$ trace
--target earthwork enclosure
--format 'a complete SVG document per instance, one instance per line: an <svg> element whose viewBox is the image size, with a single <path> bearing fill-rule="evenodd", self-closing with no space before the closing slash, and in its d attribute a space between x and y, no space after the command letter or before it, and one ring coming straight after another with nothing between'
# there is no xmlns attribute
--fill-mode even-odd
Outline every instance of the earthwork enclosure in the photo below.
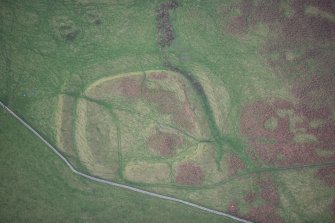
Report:
<svg viewBox="0 0 335 223"><path fill-rule="evenodd" d="M119 0L12 1L2 0L1 4L0 99L43 135L81 172L96 177L185 200L255 222L265 223L294 222L334 222L335 216L335 37L335 8L333 0L205 0L151 1ZM1 175L4 179L0 187L4 201L0 217L14 223L19 212L22 218L36 222L58 216L58 222L64 220L69 212L74 213L72 219L96 222L105 222L111 220L110 213L120 222L223 222L221 217L175 204L150 198L97 184L72 176L57 159L45 151L25 134L17 141L19 131L5 114L0 114L0 121ZM66 201L67 197L81 197L75 202ZM38 196L50 196L48 202ZM9 182L20 182L15 188ZM140 202L146 208L136 208Z"/></svg>

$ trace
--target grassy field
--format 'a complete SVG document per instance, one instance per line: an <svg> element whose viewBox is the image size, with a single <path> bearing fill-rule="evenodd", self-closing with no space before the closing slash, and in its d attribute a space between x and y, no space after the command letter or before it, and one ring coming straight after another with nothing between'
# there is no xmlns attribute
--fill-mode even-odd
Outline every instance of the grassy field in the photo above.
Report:
<svg viewBox="0 0 335 223"><path fill-rule="evenodd" d="M18 1L0 0L0 99L38 130L67 157L74 166L82 172L164 194L171 195L258 222L332 222L335 218L335 171L335 114L334 91L335 7L331 0L319 1L216 0L210 1L181 0L176 3L166 1L108 0ZM74 176L50 151L7 115L1 112L0 128L1 168L1 208L0 221L11 222L34 221L89 221L102 222L115 219L119 222L223 222L230 221L185 207L87 181Z"/></svg>
<svg viewBox="0 0 335 223"><path fill-rule="evenodd" d="M236 222L220 217L209 214L190 208L170 202L166 202L135 193L95 183L74 175L62 161L57 157L41 142L33 135L25 129L13 118L1 111L0 116L1 167L0 172L2 179L0 185L0 216L1 222L100 222L112 221L123 222Z"/></svg>

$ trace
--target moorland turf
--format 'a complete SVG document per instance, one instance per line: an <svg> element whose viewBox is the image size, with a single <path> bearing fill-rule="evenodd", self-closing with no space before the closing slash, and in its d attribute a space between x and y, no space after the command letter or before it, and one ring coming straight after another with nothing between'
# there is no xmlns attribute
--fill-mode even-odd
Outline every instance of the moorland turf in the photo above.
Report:
<svg viewBox="0 0 335 223"><path fill-rule="evenodd" d="M62 152L76 168L86 173L186 200L257 222L335 222L335 172L335 102L334 79L335 6L332 0L284 0L142 1L103 1L77 0L28 2L3 0L0 4L0 99L17 112ZM1 154L0 222L196 222L234 222L227 219L207 214L198 210L90 182L75 176L48 150L9 116L0 110L0 150Z"/></svg>

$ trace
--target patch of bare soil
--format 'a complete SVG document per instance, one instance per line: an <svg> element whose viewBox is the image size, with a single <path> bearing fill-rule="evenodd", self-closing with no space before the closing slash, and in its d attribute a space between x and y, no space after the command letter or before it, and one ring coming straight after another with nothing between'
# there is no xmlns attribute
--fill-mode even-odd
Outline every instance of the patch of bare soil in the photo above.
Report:
<svg viewBox="0 0 335 223"><path fill-rule="evenodd" d="M177 167L176 174L176 181L178 184L194 186L201 185L204 179L204 174L200 166L197 165L191 162L187 162L182 164L181 164Z"/></svg>

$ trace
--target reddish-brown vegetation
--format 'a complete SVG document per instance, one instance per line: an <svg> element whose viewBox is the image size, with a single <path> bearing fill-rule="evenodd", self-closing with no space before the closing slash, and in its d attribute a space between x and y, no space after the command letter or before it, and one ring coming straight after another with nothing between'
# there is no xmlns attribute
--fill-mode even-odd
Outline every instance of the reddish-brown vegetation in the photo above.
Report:
<svg viewBox="0 0 335 223"><path fill-rule="evenodd" d="M174 39L173 29L170 21L169 10L175 9L178 5L176 1L172 1L170 2L161 4L158 9L157 12L156 16L157 30L157 37L159 46L164 48L165 47L169 47Z"/></svg>
<svg viewBox="0 0 335 223"><path fill-rule="evenodd" d="M147 142L149 149L155 153L156 154L167 157L174 155L174 150L176 146L182 144L182 141L177 135L169 133L168 133L159 132L149 137Z"/></svg>
<svg viewBox="0 0 335 223"><path fill-rule="evenodd" d="M252 24L254 24L258 22L261 22L270 24L275 22L279 20L282 16L282 14L280 10L280 0L264 0L260 1L255 5L248 10L252 11L250 19Z"/></svg>
<svg viewBox="0 0 335 223"><path fill-rule="evenodd" d="M328 118L330 114L330 110L326 107L317 108L317 109L311 107L305 104L298 104L295 108L295 112L298 114L303 116L310 120L315 119L326 119Z"/></svg>
<svg viewBox="0 0 335 223"><path fill-rule="evenodd" d="M159 111L167 114L171 114L173 120L176 125L189 131L192 132L194 127L194 112L188 107L190 106L187 102L183 103L179 101L179 100L173 92L161 89L149 89L145 88L143 97L156 106Z"/></svg>
<svg viewBox="0 0 335 223"><path fill-rule="evenodd" d="M335 167L325 167L320 169L316 172L315 176L322 181L328 186L330 187L334 187L335 185Z"/></svg>
<svg viewBox="0 0 335 223"><path fill-rule="evenodd" d="M256 137L266 136L272 133L263 127L265 122L266 121L270 118L276 115L274 110L270 105L265 102L259 101L256 102L250 105L245 106L241 118L241 132L242 134L252 138L253 139Z"/></svg>
<svg viewBox="0 0 335 223"><path fill-rule="evenodd" d="M242 15L250 16L249 15L253 6L253 2L249 0L242 0L240 3L239 2L237 7Z"/></svg>
<svg viewBox="0 0 335 223"><path fill-rule="evenodd" d="M268 203L274 206L278 204L279 202L279 197L276 186L272 179L270 175L266 174L264 174L261 178L257 179L256 183L260 186L261 190L260 194L261 198L267 202Z"/></svg>
<svg viewBox="0 0 335 223"><path fill-rule="evenodd" d="M251 192L247 193L244 197L244 199L247 204L251 204L252 203L256 200L257 196L257 193L253 192Z"/></svg>
<svg viewBox="0 0 335 223"><path fill-rule="evenodd" d="M299 99L301 106L305 106L302 110L307 107L305 105L307 105L319 108L319 110L314 113L319 113L320 111L326 116L329 115L329 108L333 108L335 105L333 98L335 97L335 92L334 88L335 84L335 76L330 73L326 73L317 75L315 74L306 80L306 78L303 78L293 85L292 89L292 93ZM333 69L335 67L332 65ZM325 118L327 117L320 117Z"/></svg>
<svg viewBox="0 0 335 223"><path fill-rule="evenodd" d="M335 92L334 88L335 84L335 79L334 75L314 75L308 80L303 80L299 83L294 85L292 91L299 100L299 104L295 107L295 112L305 117L307 123L314 120L321 120L325 123L315 128L307 127L307 132L316 136L320 142L318 146L324 149L334 149L335 145L335 124L334 120L332 116L332 112L334 112L335 104L334 97L335 99Z"/></svg>
<svg viewBox="0 0 335 223"><path fill-rule="evenodd" d="M319 55L313 58L308 58L312 61L314 61L315 65L314 64L314 69L317 73L318 74L323 76L327 75L329 76L333 75L334 68L335 54L330 52L324 52L319 54L317 54ZM333 77L334 79L334 76Z"/></svg>
<svg viewBox="0 0 335 223"><path fill-rule="evenodd" d="M302 15L304 14L305 6L307 3L307 1L305 0L290 0L289 2L291 6L294 11L294 14L297 15Z"/></svg>
<svg viewBox="0 0 335 223"><path fill-rule="evenodd" d="M274 183L270 174L263 174L256 178L256 183L260 188L260 193L256 193L252 192L247 193L244 198L247 203L249 207L249 211L244 217L251 220L255 222L260 222L265 223L269 222L274 223L272 222L279 223L283 221L276 211L277 206L279 202L279 197L275 183ZM255 206L253 203L258 197L263 201L261 205Z"/></svg>
<svg viewBox="0 0 335 223"><path fill-rule="evenodd" d="M320 9L321 10L331 13L335 13L335 5L333 0L308 0L309 4L314 6Z"/></svg>
<svg viewBox="0 0 335 223"><path fill-rule="evenodd" d="M276 210L274 206L269 204L264 204L264 205L256 207L251 207L249 213L244 217L247 219L249 219L255 222L266 223L282 223L283 221L280 216L276 213Z"/></svg>
<svg viewBox="0 0 335 223"><path fill-rule="evenodd" d="M279 196L276 185L271 174L267 173L264 173L259 175L253 175L253 179L255 183L255 186L252 191L247 192L244 197L245 204L248 210L246 214L241 214L235 201L231 201L228 206L227 209L229 212L235 215L254 222L267 223L279 223L283 222L283 220L277 211L279 203Z"/></svg>
<svg viewBox="0 0 335 223"><path fill-rule="evenodd" d="M235 154L231 154L229 157L228 164L228 175L231 176L235 175L238 171L245 169L245 165L243 161L236 155Z"/></svg>
<svg viewBox="0 0 335 223"><path fill-rule="evenodd" d="M161 89L152 89L144 88L143 91L143 96L146 100L155 105L160 112L173 114L172 113L176 111L176 107L178 107L178 100L174 93L173 92Z"/></svg>
<svg viewBox="0 0 335 223"><path fill-rule="evenodd" d="M191 107L191 106L188 101L186 102L185 102L183 107L183 111L186 117L188 117L188 123L186 123L190 125L189 128L193 128L195 127L194 122L195 118L195 114Z"/></svg>
<svg viewBox="0 0 335 223"><path fill-rule="evenodd" d="M292 109L294 105L290 102L286 100L278 98L273 98L275 99L270 100L271 104L273 104L273 107L276 109L284 110L288 110Z"/></svg>
<svg viewBox="0 0 335 223"><path fill-rule="evenodd" d="M124 96L131 98L135 98L141 96L141 82L138 80L134 78L130 77L126 77L122 78L120 85L121 90Z"/></svg>
<svg viewBox="0 0 335 223"><path fill-rule="evenodd" d="M239 3L238 3L237 7L240 11L240 12L247 22L248 19L248 25L251 27L260 22L270 24L275 22L282 18L282 12L280 9L280 0L261 0L256 3L252 1L248 0L245 0Z"/></svg>
<svg viewBox="0 0 335 223"><path fill-rule="evenodd" d="M176 182L179 184L197 186L195 185L199 185L203 182L204 178L204 175L202 170L199 166L195 164L190 162L186 162L186 163L181 164L177 167L176 174Z"/></svg>
<svg viewBox="0 0 335 223"><path fill-rule="evenodd" d="M188 130L188 131L193 132L193 131L195 127L195 115L191 108L190 109L190 104L187 102L186 102L179 108L178 108L174 114L173 119L176 124L181 127Z"/></svg>
<svg viewBox="0 0 335 223"><path fill-rule="evenodd" d="M225 26L225 31L232 34L237 35L239 35L245 33L247 30L248 29L247 20L245 16L233 16L235 17L231 17L228 22L226 28Z"/></svg>
<svg viewBox="0 0 335 223"><path fill-rule="evenodd" d="M320 143L320 147L324 149L330 150L334 150L335 148L335 123L326 123L325 125L324 123L321 127L313 129L310 129L309 132L310 133L314 134L319 139Z"/></svg>
<svg viewBox="0 0 335 223"><path fill-rule="evenodd" d="M150 78L160 80L167 78L167 73L163 72L154 72L150 74Z"/></svg>
<svg viewBox="0 0 335 223"><path fill-rule="evenodd" d="M319 52L320 44L327 48L326 44L335 41L335 23L329 19L318 16L305 14L306 7L310 6L314 6L329 13L334 13L335 7L332 0L319 1L317 0L292 0L288 2L293 10L293 15L289 16L284 16L284 10L280 5L280 0L264 0L254 1L244 0L236 5L241 14L238 16L231 17L226 28L227 32L237 35L245 34L247 30L252 30L257 24L262 23L267 25L270 29L272 34L270 38L266 40L262 48L261 52L275 72L286 77L292 74L299 75L303 75L311 72L311 69L319 73L333 73L333 68L334 54L328 53L324 51L311 55L310 52L317 49ZM285 54L285 51L293 51L299 51L303 55L297 55L289 61ZM312 59L314 67L309 66ZM273 54L279 54L279 56L272 57Z"/></svg>
<svg viewBox="0 0 335 223"><path fill-rule="evenodd" d="M280 117L276 112L279 108L276 106L290 105L290 103L285 103L282 99L274 100L271 104L264 101L257 101L252 104L246 106L242 113L241 120L241 133L251 138L248 138L255 143L260 143L260 141L265 139L269 141L274 140L278 143L286 142L292 139L292 134L288 130L289 126L289 122L288 117ZM276 128L272 130L265 128L265 122L271 118L276 118L278 121Z"/></svg>
<svg viewBox="0 0 335 223"><path fill-rule="evenodd" d="M260 158L266 163L281 166L286 166L292 164L302 164L319 161L331 160L335 160L335 154L327 157L322 157L317 154L317 149L324 149L329 150L334 149L335 141L335 125L331 118L329 109L325 107L317 108L311 108L310 106L298 104L294 105L283 100L274 99L267 102L263 101L257 101L252 104L247 105L243 111L241 118L241 133L247 137L249 143ZM290 128L290 120L288 116L279 116L277 110L289 110L294 112L296 116L300 117L304 120L299 125L304 127L307 134L313 135L317 138L317 142L294 142L294 133ZM269 129L265 128L264 123L270 118L275 118L277 120L277 126L273 129ZM309 126L309 122L317 119L322 119L326 120L326 124L312 128ZM297 126L292 127L297 129Z"/></svg>
<svg viewBox="0 0 335 223"><path fill-rule="evenodd" d="M306 44L307 43L315 43L334 40L335 28L335 24L328 20L319 17L305 16L294 16L283 20L280 26L280 31L282 36L287 42L291 44L300 45L302 41Z"/></svg>
<svg viewBox="0 0 335 223"><path fill-rule="evenodd" d="M151 104L160 112L170 115L172 120L176 126L182 129L188 130L190 132L194 132L195 124L195 114L191 107L191 105L187 99L184 103L177 97L175 92L163 89L159 87L153 88L146 86L140 78L130 76L122 78L118 83L118 89L121 94L129 99L139 99L140 97L144 99ZM168 74L164 72L156 72L150 74L149 78L161 80L167 77Z"/></svg>
<svg viewBox="0 0 335 223"><path fill-rule="evenodd" d="M281 162L282 167L283 166L288 166L292 164L305 164L324 161L323 160L323 159L317 155L316 150L315 152L316 147L316 143L307 143L301 144L295 143L291 143L289 144L283 145L282 150L283 150L282 154L283 154L285 158L285 162Z"/></svg>

